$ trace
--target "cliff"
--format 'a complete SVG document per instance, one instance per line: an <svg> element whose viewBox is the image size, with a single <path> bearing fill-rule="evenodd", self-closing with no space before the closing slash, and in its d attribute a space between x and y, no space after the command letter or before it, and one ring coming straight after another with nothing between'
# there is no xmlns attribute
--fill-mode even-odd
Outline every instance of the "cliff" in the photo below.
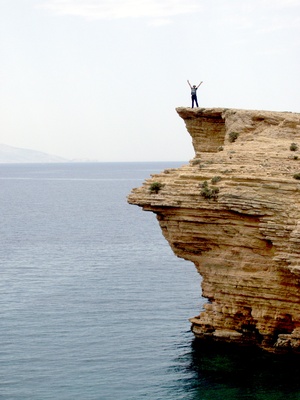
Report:
<svg viewBox="0 0 300 400"><path fill-rule="evenodd" d="M202 277L202 295L209 300L199 315L190 319L194 335L201 339L232 342L258 346L272 352L300 352L300 159L300 114L285 112L274 112L217 108L211 109L177 108L177 112L184 121L193 143L195 156L189 164L177 169L166 170L145 181L142 187L133 189L127 201L156 214L164 236L177 256L193 262Z"/></svg>

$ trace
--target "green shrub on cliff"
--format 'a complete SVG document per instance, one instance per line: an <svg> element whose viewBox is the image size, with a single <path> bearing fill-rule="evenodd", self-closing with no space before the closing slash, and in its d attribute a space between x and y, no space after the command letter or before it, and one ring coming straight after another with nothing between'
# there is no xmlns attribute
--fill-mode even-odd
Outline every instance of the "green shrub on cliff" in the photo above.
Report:
<svg viewBox="0 0 300 400"><path fill-rule="evenodd" d="M222 180L223 179L219 176L215 176L211 179L211 183L214 184L215 184Z"/></svg>
<svg viewBox="0 0 300 400"><path fill-rule="evenodd" d="M201 159L200 158L196 158L192 160L191 163L193 166L196 165L200 164L201 163Z"/></svg>
<svg viewBox="0 0 300 400"><path fill-rule="evenodd" d="M293 178L299 180L300 180L300 173L295 173L297 174L294 174Z"/></svg>
<svg viewBox="0 0 300 400"><path fill-rule="evenodd" d="M206 199L211 199L216 200L218 196L219 190L219 188L213 187L209 187L207 180L206 182L205 180L201 186L201 193L200 191L201 196L205 198Z"/></svg>
<svg viewBox="0 0 300 400"><path fill-rule="evenodd" d="M161 190L164 185L162 183L158 182L153 182L150 186L149 191L152 195L154 193L156 194Z"/></svg>
<svg viewBox="0 0 300 400"><path fill-rule="evenodd" d="M239 135L239 133L235 132L230 132L229 135L229 142L233 143L234 142L236 141Z"/></svg>
<svg viewBox="0 0 300 400"><path fill-rule="evenodd" d="M291 151L297 151L298 149L298 145L295 143L291 143L290 148Z"/></svg>

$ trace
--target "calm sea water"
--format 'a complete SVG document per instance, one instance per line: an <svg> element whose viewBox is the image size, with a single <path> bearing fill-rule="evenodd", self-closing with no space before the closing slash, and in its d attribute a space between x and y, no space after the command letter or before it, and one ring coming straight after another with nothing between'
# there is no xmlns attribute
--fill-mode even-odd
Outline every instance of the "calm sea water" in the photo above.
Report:
<svg viewBox="0 0 300 400"><path fill-rule="evenodd" d="M300 399L299 361L285 357L272 357L259 353L231 348L201 346L194 341L188 318L199 313L204 301L201 297L200 278L192 264L175 257L162 235L155 216L127 203L126 197L133 187L140 186L149 175L170 167L177 167L183 163L119 163L20 165L0 165L0 265L0 400L84 399L88 400L189 399L193 400L240 399Z"/></svg>

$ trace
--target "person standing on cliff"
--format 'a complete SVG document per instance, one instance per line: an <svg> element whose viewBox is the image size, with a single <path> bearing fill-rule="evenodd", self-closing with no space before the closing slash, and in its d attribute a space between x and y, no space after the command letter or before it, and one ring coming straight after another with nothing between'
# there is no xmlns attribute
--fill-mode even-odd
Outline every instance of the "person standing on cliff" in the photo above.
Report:
<svg viewBox="0 0 300 400"><path fill-rule="evenodd" d="M189 81L188 79L187 81L191 89L192 108L194 108L194 101L197 107L200 107L198 106L197 95L197 90L199 87L203 82L202 80L199 85L196 88L196 85L194 85L192 86Z"/></svg>

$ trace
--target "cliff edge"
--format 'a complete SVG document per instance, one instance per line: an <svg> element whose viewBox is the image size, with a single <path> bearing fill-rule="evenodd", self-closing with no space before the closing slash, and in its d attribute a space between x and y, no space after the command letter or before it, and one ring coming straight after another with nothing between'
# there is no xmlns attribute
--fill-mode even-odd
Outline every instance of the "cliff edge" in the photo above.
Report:
<svg viewBox="0 0 300 400"><path fill-rule="evenodd" d="M300 114L293 113L215 108L204 109L200 108L193 109L180 107L175 110L184 121L193 143L195 156L188 164L176 169L165 170L145 181L142 187L133 189L127 201L156 214L164 236L177 256L193 262L202 277L202 295L208 300L199 316L190 319L195 336L204 340L224 341L257 346L269 351L300 353L300 161Z"/></svg>

